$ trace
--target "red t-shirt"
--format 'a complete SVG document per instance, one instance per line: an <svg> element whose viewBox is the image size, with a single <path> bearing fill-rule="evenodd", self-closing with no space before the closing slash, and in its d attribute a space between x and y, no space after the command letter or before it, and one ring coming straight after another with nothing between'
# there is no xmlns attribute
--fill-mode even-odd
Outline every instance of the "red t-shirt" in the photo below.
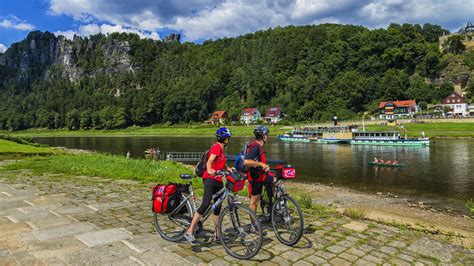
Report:
<svg viewBox="0 0 474 266"><path fill-rule="evenodd" d="M208 159L212 154L216 155L216 157L211 166L212 169L216 171L219 170L223 170L225 166L227 159L225 153L223 149L219 143L217 143L212 146L211 147L208 155ZM203 178L212 178L216 180L217 181L222 182L222 177L217 175L212 176L208 174L207 169L205 170L203 174Z"/></svg>

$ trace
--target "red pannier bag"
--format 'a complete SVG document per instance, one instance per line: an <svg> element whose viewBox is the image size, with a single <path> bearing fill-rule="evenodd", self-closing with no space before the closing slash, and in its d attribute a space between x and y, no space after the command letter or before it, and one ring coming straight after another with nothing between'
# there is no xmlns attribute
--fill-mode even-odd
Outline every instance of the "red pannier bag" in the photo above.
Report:
<svg viewBox="0 0 474 266"><path fill-rule="evenodd" d="M292 179L296 178L296 173L294 168L290 165L279 165L275 168L277 171L277 177L281 179Z"/></svg>
<svg viewBox="0 0 474 266"><path fill-rule="evenodd" d="M152 199L152 208L153 212L162 214L166 214L171 212L179 205L180 201L180 192L177 185L171 183L167 185L162 185L158 184L153 188Z"/></svg>
<svg viewBox="0 0 474 266"><path fill-rule="evenodd" d="M226 177L226 188L235 193L240 191L241 190L245 187L245 182L247 177L243 174L236 172L234 172L227 176Z"/></svg>

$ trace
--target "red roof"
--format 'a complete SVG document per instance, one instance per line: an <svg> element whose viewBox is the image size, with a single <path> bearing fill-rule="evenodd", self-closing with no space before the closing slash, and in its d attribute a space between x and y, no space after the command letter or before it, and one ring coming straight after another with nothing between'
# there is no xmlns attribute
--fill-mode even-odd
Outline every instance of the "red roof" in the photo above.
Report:
<svg viewBox="0 0 474 266"><path fill-rule="evenodd" d="M257 108L245 108L242 113L242 115L249 116L251 116L258 111Z"/></svg>
<svg viewBox="0 0 474 266"><path fill-rule="evenodd" d="M270 107L272 108L268 108L265 114L265 117L279 117L281 113L281 108L279 107Z"/></svg>
<svg viewBox="0 0 474 266"><path fill-rule="evenodd" d="M455 92L452 92L450 95L443 99L443 104L464 104L469 102L463 97Z"/></svg>
<svg viewBox="0 0 474 266"><path fill-rule="evenodd" d="M217 119L224 118L225 116L225 111L215 111L212 116L211 118L213 119Z"/></svg>
<svg viewBox="0 0 474 266"><path fill-rule="evenodd" d="M414 100L408 100L400 101L396 100L398 101L388 101L380 102L378 108L380 109L385 108L386 104L388 103L392 103L394 106L399 107L414 107L416 103L416 101Z"/></svg>

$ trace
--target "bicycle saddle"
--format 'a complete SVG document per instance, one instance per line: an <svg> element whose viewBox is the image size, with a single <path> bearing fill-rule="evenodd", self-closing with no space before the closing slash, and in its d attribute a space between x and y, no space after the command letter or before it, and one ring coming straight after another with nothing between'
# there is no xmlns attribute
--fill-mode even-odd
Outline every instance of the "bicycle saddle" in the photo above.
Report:
<svg viewBox="0 0 474 266"><path fill-rule="evenodd" d="M181 174L180 177L182 179L190 179L193 177L191 175L187 174Z"/></svg>

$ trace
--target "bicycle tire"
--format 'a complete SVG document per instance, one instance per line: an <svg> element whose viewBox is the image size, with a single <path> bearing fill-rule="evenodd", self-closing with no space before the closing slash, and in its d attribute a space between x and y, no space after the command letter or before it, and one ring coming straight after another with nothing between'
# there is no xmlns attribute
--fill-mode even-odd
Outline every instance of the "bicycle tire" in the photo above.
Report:
<svg viewBox="0 0 474 266"><path fill-rule="evenodd" d="M277 198L273 206L272 211L272 226L276 236L279 241L284 244L288 246L292 246L299 242L303 234L304 228L304 224L303 213L300 207L295 200L288 195L284 195L279 198ZM295 221L300 225L296 230L292 230L295 234L295 238L287 240L281 235L283 235L280 231L277 225L277 219L280 219L281 214L278 214L279 210L280 212L282 211L277 209L281 206L281 202L285 202L284 203L286 210L283 210L287 216L282 218L282 219L288 229L288 221L285 221L285 218L290 221L295 220L294 217L287 217L292 216L288 209L287 203L288 201L292 203L296 208L297 213L298 211L298 221Z"/></svg>
<svg viewBox="0 0 474 266"><path fill-rule="evenodd" d="M178 231L166 232L165 229L165 222L169 222L173 223L170 217L170 214L160 214L153 212L153 220L156 230L161 237L166 240L173 242L177 242L181 241L184 237L184 233L187 228L183 225L179 224L174 225L179 229ZM181 208L186 208L186 211L183 213L177 214L179 219L184 219L190 223L194 213L193 208L188 200ZM182 200L186 199L183 195Z"/></svg>
<svg viewBox="0 0 474 266"><path fill-rule="evenodd" d="M234 204L224 208L219 216L217 227L219 238L227 254L235 258L243 260L247 260L255 256L261 249L263 242L263 229L255 213L249 207L238 204ZM231 246L240 237L240 242L244 243L245 248L242 250L248 251L249 249L242 240L242 236L253 234L256 240L247 241L253 244L253 249L242 255L237 253ZM230 217L229 225L230 224L233 230L222 230L225 223L224 219L228 213ZM254 221L255 230L254 234L250 231L252 226L250 221ZM249 221L243 223L240 219L244 217L250 217ZM228 235L229 233L229 237L234 238L234 241L230 241L226 240ZM247 214L243 215L238 213L238 210L241 210ZM232 215L232 211L238 214ZM244 229L247 227L248 225L248 230Z"/></svg>

